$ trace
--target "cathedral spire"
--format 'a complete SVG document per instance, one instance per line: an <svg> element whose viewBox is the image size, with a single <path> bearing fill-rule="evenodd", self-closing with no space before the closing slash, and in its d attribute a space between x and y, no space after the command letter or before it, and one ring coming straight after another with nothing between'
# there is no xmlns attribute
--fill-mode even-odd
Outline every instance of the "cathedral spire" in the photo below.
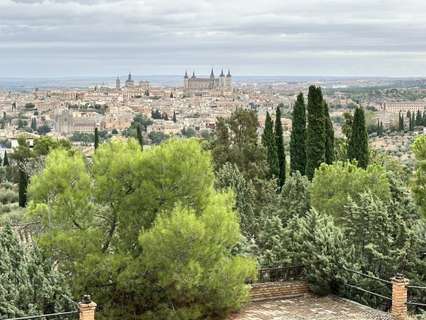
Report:
<svg viewBox="0 0 426 320"><path fill-rule="evenodd" d="M222 68L221 72L220 77L224 77L225 76Z"/></svg>
<svg viewBox="0 0 426 320"><path fill-rule="evenodd" d="M195 79L196 78L195 73L195 71L193 71L192 79Z"/></svg>
<svg viewBox="0 0 426 320"><path fill-rule="evenodd" d="M214 79L214 72L212 67L210 77L212 79Z"/></svg>
<svg viewBox="0 0 426 320"><path fill-rule="evenodd" d="M230 69L228 69L227 77L231 77Z"/></svg>
<svg viewBox="0 0 426 320"><path fill-rule="evenodd" d="M188 74L186 69L184 78L187 79L188 79Z"/></svg>

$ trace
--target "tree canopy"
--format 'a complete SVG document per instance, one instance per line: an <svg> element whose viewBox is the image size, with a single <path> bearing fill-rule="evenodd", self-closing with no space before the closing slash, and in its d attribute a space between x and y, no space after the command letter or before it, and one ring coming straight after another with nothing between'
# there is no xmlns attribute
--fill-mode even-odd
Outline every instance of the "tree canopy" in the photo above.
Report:
<svg viewBox="0 0 426 320"><path fill-rule="evenodd" d="M339 220L344 216L344 208L350 199L357 202L362 193L369 191L381 200L388 200L390 197L390 185L385 171L381 166L373 165L365 169L356 167L353 163L345 162L337 162L331 165L323 164L317 171L310 188L312 206L319 211L324 212L333 216Z"/></svg>
<svg viewBox="0 0 426 320"><path fill-rule="evenodd" d="M80 153L54 149L47 158L45 169L33 177L29 189L31 202L29 208L31 215L41 220L47 231L38 240L43 249L48 247L54 258L61 262L59 267L72 276L74 292L94 292L95 299L106 305L111 314L115 316L135 313L158 316L166 312L189 315L187 319L200 319L213 312L199 296L200 292L210 297L219 311L226 313L236 308L248 297L243 279L253 274L253 264L247 260L230 254L241 237L236 216L232 208L233 199L231 195L216 192L213 187L214 179L210 156L195 139L172 140L142 152L137 140L131 139L127 142L113 141L99 145L90 165ZM158 246L171 246L163 249L172 252L183 249L182 244L192 238L193 248L187 248L188 260L166 262L170 257L158 255ZM184 274L169 274L170 280L159 269L155 273L152 268L158 264L172 269L194 271L194 287L187 293ZM229 283L220 280L224 275L217 271L226 268ZM166 281L183 281L172 289ZM219 260L205 260L206 252ZM189 297L185 304L180 303L179 297ZM173 235L177 232L182 236L180 243ZM129 294L134 295L134 299L122 301ZM167 234L171 235L169 240L162 244ZM173 311L172 302L180 309ZM208 240L204 238L208 232L212 234ZM238 291L234 291L236 283L241 287ZM165 290L159 295L158 288ZM218 295L218 290L226 296ZM229 302L225 297L233 297Z"/></svg>

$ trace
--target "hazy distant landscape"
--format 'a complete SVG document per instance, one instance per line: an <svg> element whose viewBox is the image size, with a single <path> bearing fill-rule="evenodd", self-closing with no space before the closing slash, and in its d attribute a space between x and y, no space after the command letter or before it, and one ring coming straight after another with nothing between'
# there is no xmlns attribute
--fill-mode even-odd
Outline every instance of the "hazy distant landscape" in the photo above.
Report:
<svg viewBox="0 0 426 320"><path fill-rule="evenodd" d="M116 77L105 77L87 76L85 77L44 77L40 78L34 77L17 78L5 77L0 77L0 90L15 90L19 91L32 90L36 88L43 89L85 88L97 85L114 86ZM351 80L356 80L377 81L384 85L389 85L397 83L402 83L416 80L420 80L423 78L402 78L380 77L368 77L314 76L242 76L234 75L233 80L236 85L245 84L276 85L283 82L314 82L319 81L324 82L328 82L330 86ZM153 86L170 87L179 86L182 82L183 75L133 75L134 80L148 80ZM121 75L122 79L128 75Z"/></svg>

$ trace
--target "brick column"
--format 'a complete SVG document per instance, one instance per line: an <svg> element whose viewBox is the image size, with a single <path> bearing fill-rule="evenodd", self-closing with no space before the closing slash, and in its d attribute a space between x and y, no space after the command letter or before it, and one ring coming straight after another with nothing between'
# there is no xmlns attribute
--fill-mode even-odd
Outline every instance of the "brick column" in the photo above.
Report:
<svg viewBox="0 0 426 320"><path fill-rule="evenodd" d="M80 310L79 316L79 320L95 320L95 312L97 304L92 301L91 302L90 296L86 295L87 296L83 296L82 302L79 303L79 312Z"/></svg>
<svg viewBox="0 0 426 320"><path fill-rule="evenodd" d="M395 320L406 320L408 316L407 309L407 287L409 280L402 275L397 275L392 279L392 307L391 311L392 315Z"/></svg>

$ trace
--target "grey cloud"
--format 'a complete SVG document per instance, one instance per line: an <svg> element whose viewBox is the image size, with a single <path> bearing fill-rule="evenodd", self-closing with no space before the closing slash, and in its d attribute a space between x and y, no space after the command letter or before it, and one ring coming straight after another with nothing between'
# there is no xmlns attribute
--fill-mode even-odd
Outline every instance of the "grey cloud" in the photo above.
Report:
<svg viewBox="0 0 426 320"><path fill-rule="evenodd" d="M174 73L191 64L201 66L220 64L234 65L246 74L278 72L285 74L295 74L299 72L315 74L331 74L364 70L368 73L388 75L426 73L425 55L426 44L423 40L426 29L426 2L419 0L396 1L396 0L266 0L260 2L249 0L37 0L0 0L0 73L42 73L43 68L53 74L62 75L68 72L83 72L89 70L93 73L105 73L112 69L125 66L153 72ZM73 69L68 69L68 64L73 64Z"/></svg>

